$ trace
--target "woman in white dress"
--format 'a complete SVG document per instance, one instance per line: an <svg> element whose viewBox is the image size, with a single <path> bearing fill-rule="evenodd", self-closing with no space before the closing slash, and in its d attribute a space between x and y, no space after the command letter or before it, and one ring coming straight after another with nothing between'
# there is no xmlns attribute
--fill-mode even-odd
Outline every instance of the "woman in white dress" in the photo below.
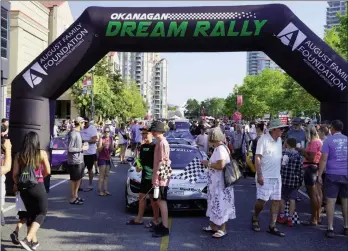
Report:
<svg viewBox="0 0 348 251"><path fill-rule="evenodd" d="M234 202L234 193L233 186L225 188L223 170L226 164L230 162L229 150L224 143L225 137L219 127L209 130L208 137L209 145L215 149L209 161L202 161L202 164L208 167L208 193L207 204L208 204L206 216L209 217L210 223L208 227L202 228L206 232L213 233L212 237L217 238L222 238L227 234L226 227L227 220L236 218L236 214Z"/></svg>

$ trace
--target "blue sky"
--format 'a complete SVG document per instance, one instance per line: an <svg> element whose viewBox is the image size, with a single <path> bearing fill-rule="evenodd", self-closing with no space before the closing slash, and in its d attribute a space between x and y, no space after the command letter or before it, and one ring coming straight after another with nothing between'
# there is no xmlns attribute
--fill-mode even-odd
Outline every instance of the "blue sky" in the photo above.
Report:
<svg viewBox="0 0 348 251"><path fill-rule="evenodd" d="M206 98L217 97L225 98L231 92L235 84L241 84L246 75L246 52L236 52L232 53L161 53L161 57L168 59L168 103L172 104L181 105L189 98L195 98L201 101ZM280 3L286 4L308 27L320 37L323 38L326 13L327 2L323 1L69 1L74 19L78 18L85 8L89 6L116 7L157 7L184 6L212 6L255 5L259 4Z"/></svg>

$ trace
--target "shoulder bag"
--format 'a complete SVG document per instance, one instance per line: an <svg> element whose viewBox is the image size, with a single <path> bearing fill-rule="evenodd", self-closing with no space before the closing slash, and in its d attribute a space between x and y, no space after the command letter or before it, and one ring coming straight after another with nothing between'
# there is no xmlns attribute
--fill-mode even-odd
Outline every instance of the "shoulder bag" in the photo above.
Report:
<svg viewBox="0 0 348 251"><path fill-rule="evenodd" d="M227 163L224 168L223 171L225 188L229 187L236 183L242 176L239 166L236 160L232 159L229 154L230 159L230 163ZM226 149L229 153L229 151L226 145L223 145Z"/></svg>

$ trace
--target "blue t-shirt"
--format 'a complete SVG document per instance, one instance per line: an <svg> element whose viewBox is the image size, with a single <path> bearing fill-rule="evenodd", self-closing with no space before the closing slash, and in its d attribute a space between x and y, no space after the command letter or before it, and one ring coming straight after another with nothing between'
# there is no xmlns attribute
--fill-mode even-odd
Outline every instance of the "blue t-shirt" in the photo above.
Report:
<svg viewBox="0 0 348 251"><path fill-rule="evenodd" d="M303 129L298 130L290 129L288 133L287 134L286 138L295 138L297 144L300 143L301 145L304 144L302 147L305 147L306 142L306 138L305 133Z"/></svg>
<svg viewBox="0 0 348 251"><path fill-rule="evenodd" d="M141 126L137 124L133 125L131 130L132 136L132 142L135 143L141 143L142 139L141 132L140 130Z"/></svg>
<svg viewBox="0 0 348 251"><path fill-rule="evenodd" d="M321 151L324 153L328 154L327 164L326 171L327 174L343 175L346 176L348 175L347 154L347 136L344 135L340 133L335 133L335 134L328 136L325 140Z"/></svg>

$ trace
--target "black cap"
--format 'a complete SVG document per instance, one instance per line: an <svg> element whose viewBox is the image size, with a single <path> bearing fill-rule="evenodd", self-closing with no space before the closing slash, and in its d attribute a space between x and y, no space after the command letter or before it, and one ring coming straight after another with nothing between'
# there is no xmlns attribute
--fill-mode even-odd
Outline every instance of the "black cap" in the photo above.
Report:
<svg viewBox="0 0 348 251"><path fill-rule="evenodd" d="M165 132L166 130L165 131L165 126L163 122L159 121L154 121L156 122L153 122L150 128L151 133L152 131Z"/></svg>

